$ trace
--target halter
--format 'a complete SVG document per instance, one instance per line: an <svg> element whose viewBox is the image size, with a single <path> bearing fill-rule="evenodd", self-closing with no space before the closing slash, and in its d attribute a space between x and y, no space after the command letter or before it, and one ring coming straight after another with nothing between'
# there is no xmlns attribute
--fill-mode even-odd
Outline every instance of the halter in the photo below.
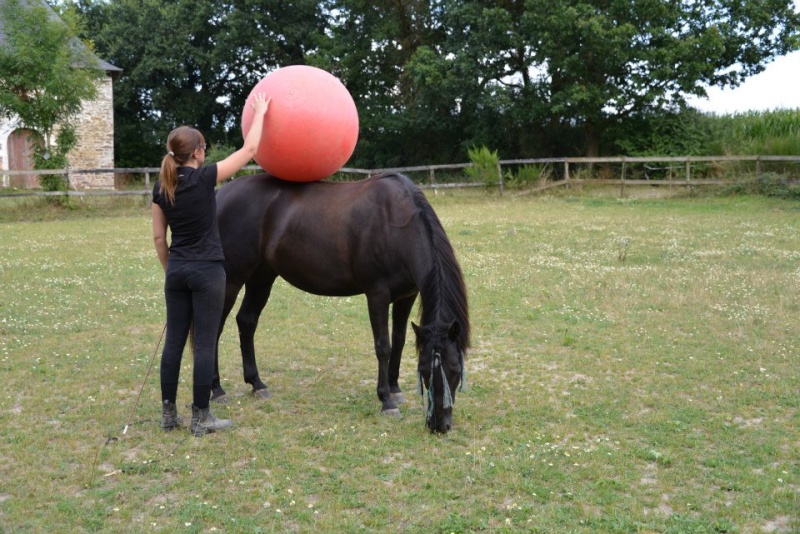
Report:
<svg viewBox="0 0 800 534"><path fill-rule="evenodd" d="M452 396L444 369L441 363L441 352L432 349L431 374L427 389L428 395L428 408L427 415L428 419L433 419L435 415L434 385L435 369L440 368L444 390L443 409L452 408L454 404L454 400ZM459 391L464 392L466 380L466 369L464 365L463 352L459 349L458 354L461 370L461 377L459 387ZM424 382L422 373L418 371L418 391L422 398L424 403Z"/></svg>

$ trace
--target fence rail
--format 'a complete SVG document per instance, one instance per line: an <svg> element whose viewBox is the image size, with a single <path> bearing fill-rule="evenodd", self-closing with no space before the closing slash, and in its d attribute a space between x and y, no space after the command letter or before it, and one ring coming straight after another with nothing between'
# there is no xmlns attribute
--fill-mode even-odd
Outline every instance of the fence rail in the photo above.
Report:
<svg viewBox="0 0 800 534"><path fill-rule="evenodd" d="M588 183L620 186L624 189L626 185L657 185L678 186L723 185L732 183L731 178L693 178L692 167L702 164L755 163L754 173L757 179L762 173L764 163L777 163L800 164L800 156L771 156L754 155L750 156L700 156L588 157L544 158L499 160L496 169L496 182L436 182L436 171L454 171L474 167L473 163L430 165L368 169L342 167L337 175L362 174L369 175L390 171L406 173L427 172L427 181L420 180L420 187L434 189L496 186L502 195L504 187L504 167L532 165L551 166L556 169L557 179L540 185L539 189ZM137 168L87 169L33 170L0 170L3 188L9 188L9 177L27 175L65 175L70 176L90 174L144 175L144 189L131 190L89 189L61 191L0 192L0 197L41 196L102 196L125 195L150 195L153 183L160 169L156 167ZM621 165L619 178L586 178L574 171L582 166L591 168L596 165ZM650 170L668 170L666 178L636 178L630 171L630 166L650 163L664 163L672 165ZM246 171L261 171L260 167L253 165L242 168ZM680 173L673 171L678 168L682 169Z"/></svg>

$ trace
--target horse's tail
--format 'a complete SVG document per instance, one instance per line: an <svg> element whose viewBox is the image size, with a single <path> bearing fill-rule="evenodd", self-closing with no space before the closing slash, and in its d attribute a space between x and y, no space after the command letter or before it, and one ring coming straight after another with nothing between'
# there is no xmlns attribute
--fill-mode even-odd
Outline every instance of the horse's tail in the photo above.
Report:
<svg viewBox="0 0 800 534"><path fill-rule="evenodd" d="M431 268L424 280L421 288L420 323L425 324L436 320L436 316L445 311L460 323L459 346L463 351L470 346L470 331L468 299L463 274L454 251L440 220L420 188L403 174L388 174L383 176L394 178L405 186L418 210L431 242L433 260Z"/></svg>

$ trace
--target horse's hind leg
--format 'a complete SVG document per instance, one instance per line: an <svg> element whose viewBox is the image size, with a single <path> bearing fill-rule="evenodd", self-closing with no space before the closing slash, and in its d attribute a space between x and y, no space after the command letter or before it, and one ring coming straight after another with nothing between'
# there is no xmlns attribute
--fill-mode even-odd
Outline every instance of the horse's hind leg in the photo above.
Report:
<svg viewBox="0 0 800 534"><path fill-rule="evenodd" d="M214 376L212 382L211 401L223 403L228 399L226 393L221 386L221 382L219 368L219 341L227 318L235 303L237 297L242 286L242 283L233 283L228 279L226 286L225 300L220 325L217 334L215 358Z"/></svg>
<svg viewBox="0 0 800 534"><path fill-rule="evenodd" d="M405 345L408 320L416 298L417 294L412 296L395 301L392 307L392 335L391 354L389 362L388 377L391 398L399 405L406 401L398 382L402 353Z"/></svg>
<svg viewBox="0 0 800 534"><path fill-rule="evenodd" d="M254 395L260 398L268 399L271 395L267 387L260 379L255 358L254 337L260 315L268 301L276 276L262 269L253 275L245 284L245 292L241 306L236 317L239 333L243 367L244 381L252 386Z"/></svg>

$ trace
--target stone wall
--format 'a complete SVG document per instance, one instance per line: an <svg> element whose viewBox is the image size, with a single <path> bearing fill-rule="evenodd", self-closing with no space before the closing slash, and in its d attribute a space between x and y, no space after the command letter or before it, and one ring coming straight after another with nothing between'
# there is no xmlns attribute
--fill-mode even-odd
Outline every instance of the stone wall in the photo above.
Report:
<svg viewBox="0 0 800 534"><path fill-rule="evenodd" d="M113 107L113 85L111 76L105 76L98 85L97 97L92 101L84 103L82 112L74 121L77 136L79 140L78 144L68 155L70 169L114 169L114 130ZM72 187L76 189L114 189L114 173L88 174L82 174L70 173L70 180Z"/></svg>

